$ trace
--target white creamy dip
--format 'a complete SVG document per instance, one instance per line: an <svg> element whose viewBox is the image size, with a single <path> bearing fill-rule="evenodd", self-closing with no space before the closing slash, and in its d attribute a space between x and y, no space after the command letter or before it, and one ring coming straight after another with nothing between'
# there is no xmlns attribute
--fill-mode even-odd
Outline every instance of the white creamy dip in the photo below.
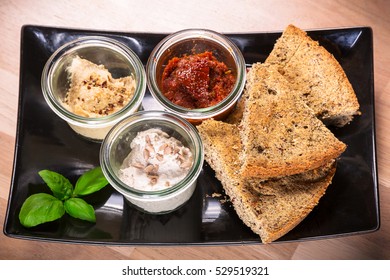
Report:
<svg viewBox="0 0 390 280"><path fill-rule="evenodd" d="M130 144L131 150L130 154L124 160L118 174L120 179L129 186L144 191L155 191L169 188L181 181L188 173L193 163L193 156L189 148L185 147L180 141L175 138L171 137L166 133L159 129L153 128L138 133Z"/></svg>

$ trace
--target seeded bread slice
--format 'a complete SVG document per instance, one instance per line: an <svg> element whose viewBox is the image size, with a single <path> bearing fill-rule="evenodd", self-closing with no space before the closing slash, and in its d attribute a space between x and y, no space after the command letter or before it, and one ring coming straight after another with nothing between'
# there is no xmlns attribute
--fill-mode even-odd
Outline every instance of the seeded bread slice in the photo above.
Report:
<svg viewBox="0 0 390 280"><path fill-rule="evenodd" d="M243 113L245 106L244 98L240 98L237 102L236 106L235 107L229 115L224 120L224 122L238 125L241 121Z"/></svg>
<svg viewBox="0 0 390 280"><path fill-rule="evenodd" d="M199 132L203 142L205 159L214 170L216 173L216 177L222 182L223 186L228 186L229 191L237 188L241 184L239 175L241 163L238 156L242 148L240 136L236 125L235 125L211 119L203 121L201 125L197 126Z"/></svg>
<svg viewBox="0 0 390 280"><path fill-rule="evenodd" d="M276 240L290 231L306 217L318 203L331 182L336 169L334 159L319 168L301 174L285 177L272 179L267 181L253 180L243 181L239 171L241 164L239 153L242 148L240 136L238 129L235 125L213 120L206 120L198 128L204 144L206 160L216 173L216 177L220 180L225 191L229 197L239 218L254 232L259 235L263 243L269 243Z"/></svg>
<svg viewBox="0 0 390 280"><path fill-rule="evenodd" d="M348 123L352 120L354 115L359 115L359 104L355 92L339 62L324 47L320 46L318 42L312 39L302 30L290 24L277 41L272 51L266 60L266 63L277 65L280 72L289 82L292 88L298 91L301 97L306 103L326 125L334 125L340 127Z"/></svg>
<svg viewBox="0 0 390 280"><path fill-rule="evenodd" d="M265 179L275 177L286 176L300 173L317 168L336 158L346 149L346 145L337 139L329 129L316 117L311 109L298 97L296 93L290 90L289 85L275 67L264 64L254 64L248 74L250 83L244 94L245 108L240 126L240 131L243 148L241 155L241 172L244 177L255 177Z"/></svg>

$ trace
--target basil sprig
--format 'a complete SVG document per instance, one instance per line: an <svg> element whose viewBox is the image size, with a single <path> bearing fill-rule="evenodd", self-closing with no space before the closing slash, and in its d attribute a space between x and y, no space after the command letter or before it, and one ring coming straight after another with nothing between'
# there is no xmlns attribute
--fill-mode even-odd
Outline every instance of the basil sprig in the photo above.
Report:
<svg viewBox="0 0 390 280"><path fill-rule="evenodd" d="M98 191L106 186L108 182L104 176L100 167L97 167L86 172L78 179L74 188L72 184L67 178L60 174L49 170L44 170L37 172L53 193L53 195L42 193L33 194L26 199L21 208L19 215L19 219L22 225L26 227L31 227L58 219L62 217L66 213L75 218L91 222L96 222L96 218L94 208L79 196L84 196Z"/></svg>

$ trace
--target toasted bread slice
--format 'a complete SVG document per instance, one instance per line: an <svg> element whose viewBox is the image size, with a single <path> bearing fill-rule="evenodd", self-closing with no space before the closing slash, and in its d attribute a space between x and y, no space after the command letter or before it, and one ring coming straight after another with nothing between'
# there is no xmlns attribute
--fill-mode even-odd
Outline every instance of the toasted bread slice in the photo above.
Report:
<svg viewBox="0 0 390 280"><path fill-rule="evenodd" d="M289 25L277 41L272 51L265 62L269 64L277 65L280 72L289 82L292 88L296 90L305 102L326 125L334 125L340 127L348 123L352 120L354 115L359 115L359 104L355 92L339 62L324 47L320 46L318 42L311 39L307 33L292 25Z"/></svg>
<svg viewBox="0 0 390 280"><path fill-rule="evenodd" d="M236 106L235 107L231 112L224 120L224 122L237 125L241 122L243 113L245 106L244 98L240 98L237 102Z"/></svg>
<svg viewBox="0 0 390 280"><path fill-rule="evenodd" d="M245 107L240 127L241 138L243 145L241 156L242 167L241 172L244 177L255 177L265 179L275 177L286 176L300 173L317 168L336 158L346 149L346 145L337 139L331 131L316 117L311 109L298 97L296 93L290 90L289 85L275 67L264 64L254 64L248 74L249 78L249 84L243 97L245 101Z"/></svg>
<svg viewBox="0 0 390 280"><path fill-rule="evenodd" d="M228 189L236 189L241 184L240 179L240 169L241 163L238 155L242 148L240 137L237 126L223 122L210 119L203 121L201 125L197 126L199 132L204 146L205 159L216 173L216 177L222 182L223 186L228 186Z"/></svg>
<svg viewBox="0 0 390 280"><path fill-rule="evenodd" d="M279 238L287 233L302 221L312 210L317 204L331 182L335 171L335 161L331 160L319 168L300 174L263 181L255 179L244 181L239 172L241 164L239 154L242 148L240 135L236 125L213 120L206 120L198 128L204 144L206 160L216 173L216 177L220 180L225 191L229 197L240 219L254 232L259 235L263 243L269 243Z"/></svg>

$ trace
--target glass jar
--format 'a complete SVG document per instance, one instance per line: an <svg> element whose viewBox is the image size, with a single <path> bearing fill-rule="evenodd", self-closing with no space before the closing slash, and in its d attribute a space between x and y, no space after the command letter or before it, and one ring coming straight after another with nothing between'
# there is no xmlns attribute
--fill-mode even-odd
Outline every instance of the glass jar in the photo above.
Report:
<svg viewBox="0 0 390 280"><path fill-rule="evenodd" d="M124 196L127 201L141 211L154 214L164 214L176 210L190 199L196 187L197 179L202 169L204 157L202 141L195 127L190 123L184 119L174 114L168 112L152 110L153 111L140 111L127 118L114 126L103 141L100 152L100 164L104 174L111 185L115 189ZM134 186L130 186L123 182L120 178L119 172L125 159L126 159L132 150L130 145L133 140L139 133L153 128L159 129L178 140L192 152L192 165L183 179L177 183L160 190L141 190Z"/></svg>
<svg viewBox="0 0 390 280"><path fill-rule="evenodd" d="M227 116L234 107L237 101L240 97L244 89L246 76L246 68L245 61L241 52L237 46L227 37L219 33L210 30L200 29L187 29L172 34L166 37L155 46L148 60L146 68L148 80L148 87L152 95L165 110L172 112L188 120L193 124L197 124L207 118L222 119ZM165 67L172 58L187 55L199 54L207 51L211 52L217 60L224 63L230 69L236 80L232 90L223 100L215 105L209 107L196 109L190 109L177 105L164 96L162 89L162 77Z"/></svg>
<svg viewBox="0 0 390 280"><path fill-rule="evenodd" d="M101 141L112 127L116 123L140 109L146 88L146 76L143 65L139 58L130 48L118 41L107 37L97 36L89 36L79 38L64 45L55 51L48 60L44 67L41 80L41 84L44 98L51 109L61 118L66 121L75 132L89 139L96 141ZM87 117L75 114L64 105L64 100L70 86L69 75L67 70L76 56L89 61L97 65L103 65L111 74L114 79L118 78L130 76L134 79L136 84L134 94L130 101L119 110L111 114L95 117Z"/></svg>

